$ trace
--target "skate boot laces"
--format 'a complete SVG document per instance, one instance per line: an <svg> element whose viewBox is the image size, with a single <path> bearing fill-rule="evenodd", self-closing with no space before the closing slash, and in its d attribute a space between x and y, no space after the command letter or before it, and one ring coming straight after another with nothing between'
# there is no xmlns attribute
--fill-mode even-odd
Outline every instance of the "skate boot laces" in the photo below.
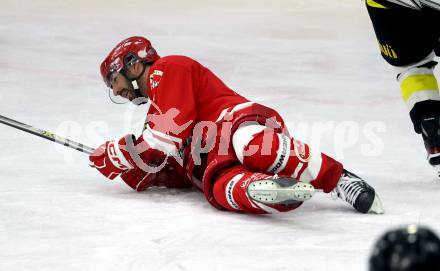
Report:
<svg viewBox="0 0 440 271"><path fill-rule="evenodd" d="M383 205L379 197L373 188L366 182L362 179L356 175L344 169L340 179L337 185L332 192L332 198L339 198L343 200L348 203L358 211L362 213L370 213L383 214L384 210Z"/></svg>
<svg viewBox="0 0 440 271"><path fill-rule="evenodd" d="M332 198L336 200L336 198L339 198L349 203L353 206L355 205L355 202L360 193L362 192L365 187L365 183L363 180L350 177L346 176L342 176L338 184L332 192Z"/></svg>
<svg viewBox="0 0 440 271"><path fill-rule="evenodd" d="M367 184L359 177L346 171L344 171L336 187L331 193L331 197L335 200L339 198L349 203L354 206L357 198L362 191L366 188Z"/></svg>

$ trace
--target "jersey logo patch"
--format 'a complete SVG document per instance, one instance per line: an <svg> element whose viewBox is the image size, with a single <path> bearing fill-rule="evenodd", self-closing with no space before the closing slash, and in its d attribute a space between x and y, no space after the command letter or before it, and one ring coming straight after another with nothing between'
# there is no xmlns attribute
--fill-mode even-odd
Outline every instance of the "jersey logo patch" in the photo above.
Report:
<svg viewBox="0 0 440 271"><path fill-rule="evenodd" d="M150 78L150 85L151 89L157 88L163 75L163 72L159 70L154 70L152 74L151 73L149 80Z"/></svg>
<svg viewBox="0 0 440 271"><path fill-rule="evenodd" d="M306 163L310 160L310 151L308 146L302 142L298 140L293 140L294 148L294 152L296 156L301 162Z"/></svg>

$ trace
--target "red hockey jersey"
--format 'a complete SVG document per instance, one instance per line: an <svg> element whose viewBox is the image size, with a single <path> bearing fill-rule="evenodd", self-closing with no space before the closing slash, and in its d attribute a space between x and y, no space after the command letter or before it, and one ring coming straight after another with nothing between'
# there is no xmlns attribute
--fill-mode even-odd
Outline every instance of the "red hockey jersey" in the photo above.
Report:
<svg viewBox="0 0 440 271"><path fill-rule="evenodd" d="M181 147L185 140L191 136L193 128L198 122L205 121L215 122L220 116L223 110L248 101L228 87L213 73L208 69L189 57L181 56L167 56L156 61L150 68L148 76L149 76L148 95L152 103L149 110L148 114L146 130L148 134L144 134L145 140L153 138L159 139L168 144L171 140L177 148Z"/></svg>
<svg viewBox="0 0 440 271"><path fill-rule="evenodd" d="M181 151L192 135L194 126L198 123L204 121L216 122L220 118L224 110L239 104L247 103L249 101L236 93L228 87L210 70L189 57L181 56L167 56L158 60L150 67L149 72L148 96L152 104L149 109L145 129L141 138L154 148L162 150L177 160L183 157ZM183 160L179 164L183 167ZM169 161L174 160L169 156Z"/></svg>

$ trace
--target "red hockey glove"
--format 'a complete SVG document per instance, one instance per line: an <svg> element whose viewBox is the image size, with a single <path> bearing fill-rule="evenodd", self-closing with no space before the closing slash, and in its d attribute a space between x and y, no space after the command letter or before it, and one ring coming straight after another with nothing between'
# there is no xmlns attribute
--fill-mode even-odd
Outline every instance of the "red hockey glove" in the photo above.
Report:
<svg viewBox="0 0 440 271"><path fill-rule="evenodd" d="M145 190L151 186L164 186L170 188L187 188L192 187L192 183L186 175L184 168L177 163L173 157L169 157L166 166L157 173L148 173L138 168L131 169L126 171L121 174L121 179L128 185L133 189L139 192Z"/></svg>
<svg viewBox="0 0 440 271"><path fill-rule="evenodd" d="M135 168L130 160L130 155L126 149L126 138L131 136L134 142L134 135L128 135L120 139L118 142L113 140L105 143L95 150L95 152L89 156L90 162L90 166L96 168L100 172L106 177L112 180L118 176L123 172Z"/></svg>
<svg viewBox="0 0 440 271"><path fill-rule="evenodd" d="M121 174L121 177L123 181L133 189L139 192L145 190L151 185L154 180L155 176L155 174L151 174L144 171L138 168L134 168L126 171Z"/></svg>

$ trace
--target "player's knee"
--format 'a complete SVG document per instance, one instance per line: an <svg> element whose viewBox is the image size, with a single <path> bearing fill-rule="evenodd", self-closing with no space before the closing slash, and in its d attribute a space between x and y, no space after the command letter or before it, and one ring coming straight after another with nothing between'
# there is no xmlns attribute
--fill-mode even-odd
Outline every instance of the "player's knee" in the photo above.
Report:
<svg viewBox="0 0 440 271"><path fill-rule="evenodd" d="M248 161L260 151L260 145L262 144L264 132L266 128L265 126L258 124L249 124L251 125L246 125L238 128L234 133L232 139L233 147L235 152L238 159L242 164L250 162Z"/></svg>
<svg viewBox="0 0 440 271"><path fill-rule="evenodd" d="M277 172L272 170L275 167L281 170L280 167L285 165L284 161L288 159L290 147L290 138L280 133L274 133L273 129L267 128L261 125L250 125L240 128L233 134L233 147L239 161L247 168L254 171L263 172Z"/></svg>
<svg viewBox="0 0 440 271"><path fill-rule="evenodd" d="M439 89L437 81L433 72L434 68L437 64L434 60L434 54L433 54L416 63L403 67L395 68L398 74L397 79L400 85L402 97L407 106L408 110L412 111L416 104L430 100L435 101L440 101Z"/></svg>
<svg viewBox="0 0 440 271"><path fill-rule="evenodd" d="M397 79L400 81L411 75L416 74L428 74L426 73L432 74L434 69L437 64L438 63L434 60L436 56L434 52L431 52L427 55L425 54L421 56L418 60L410 63L406 63L405 65L393 65L398 76Z"/></svg>

